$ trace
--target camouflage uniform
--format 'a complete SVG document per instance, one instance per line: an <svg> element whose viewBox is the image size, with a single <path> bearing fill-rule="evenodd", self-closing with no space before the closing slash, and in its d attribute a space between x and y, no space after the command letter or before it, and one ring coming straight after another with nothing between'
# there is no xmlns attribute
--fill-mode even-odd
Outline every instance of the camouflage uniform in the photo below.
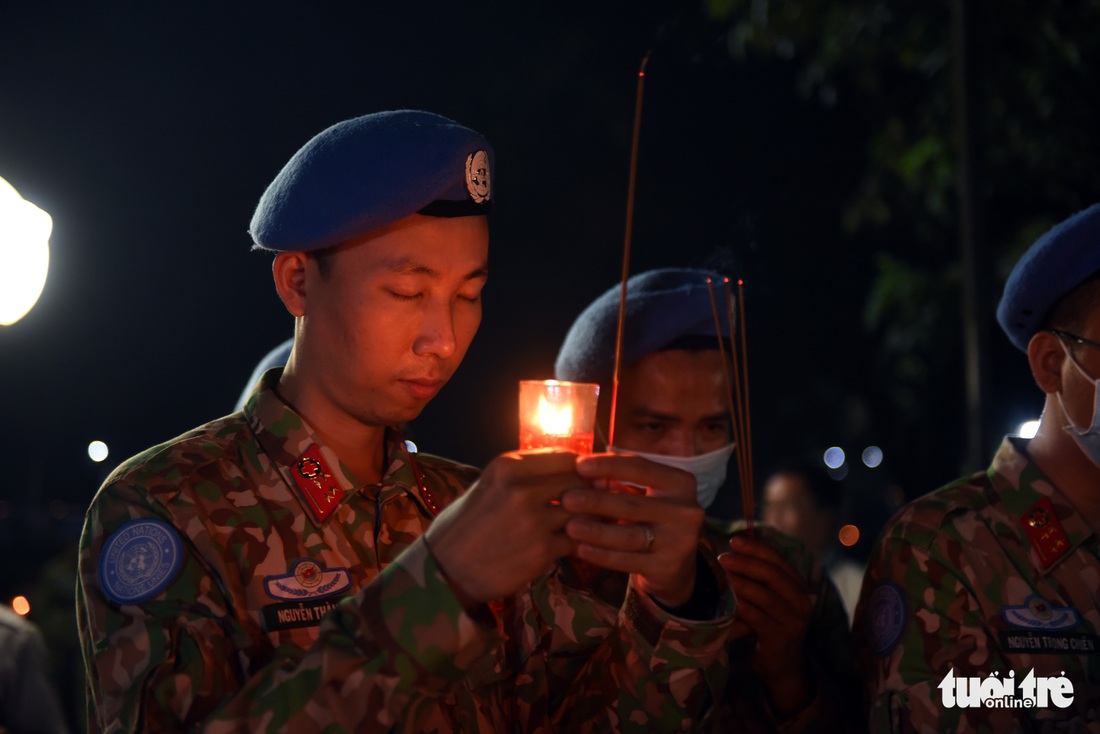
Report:
<svg viewBox="0 0 1100 734"><path fill-rule="evenodd" d="M764 684L751 669L756 639L750 635L731 640L727 645L728 667L710 668L708 675L715 703L699 730L716 733L735 732L748 734L818 732L847 732L864 730L859 711L859 681L851 652L847 616L835 587L799 540L769 527L755 524L756 537L774 546L806 580L815 601L804 646L816 688L816 696L807 707L790 719L780 720L772 712ZM708 518L705 528L705 545L712 550L711 559L728 550L730 537L746 533L744 520L719 521ZM588 581L589 586L607 603L616 603L626 593L626 575L604 572Z"/></svg>
<svg viewBox="0 0 1100 734"><path fill-rule="evenodd" d="M869 687L873 731L971 732L1036 731L1100 731L1100 668L1096 632L1100 629L1098 539L1076 511L1026 455L1027 440L1007 438L987 471L947 486L908 505L886 526L872 556L855 620L855 640L860 666ZM1075 695L1071 707L981 708L945 707L941 683L952 669L956 678L1007 678L1011 671L1019 684L1031 670L1036 677L1068 676Z"/></svg>
<svg viewBox="0 0 1100 734"><path fill-rule="evenodd" d="M563 588L553 574L538 580L514 597L469 613L460 606L421 536L434 514L476 478L476 470L424 455L411 460L396 432L387 432L388 465L381 484L358 486L314 433L270 388L271 372L241 412L210 423L127 461L109 478L89 509L81 545L78 618L88 673L91 731L482 731L680 730L691 726L691 713L707 702L701 670L719 658L731 618L691 624L666 614L644 595L632 592L620 611ZM129 604L111 600L140 587L141 573L163 575L175 548L132 545L142 551L137 568L129 541L137 530L178 534L179 567L152 598Z"/></svg>

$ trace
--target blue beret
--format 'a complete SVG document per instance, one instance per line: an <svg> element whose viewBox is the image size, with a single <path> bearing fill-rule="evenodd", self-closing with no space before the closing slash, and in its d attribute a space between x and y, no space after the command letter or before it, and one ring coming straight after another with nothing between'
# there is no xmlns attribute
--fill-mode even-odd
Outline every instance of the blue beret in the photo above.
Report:
<svg viewBox="0 0 1100 734"><path fill-rule="evenodd" d="M1100 270L1100 202L1074 215L1050 229L1031 245L1015 266L1006 283L1003 295L997 310L998 321L1014 345L1026 353L1031 337L1043 327L1048 314L1060 299Z"/></svg>
<svg viewBox="0 0 1100 734"><path fill-rule="evenodd" d="M723 275L705 270L676 268L652 270L628 278L621 365L628 366L684 336L709 336L717 340L713 308L706 279L712 278L724 338L728 343L729 329ZM605 382L612 378L621 289L618 283L599 297L578 316L565 337L555 363L555 376L558 380Z"/></svg>
<svg viewBox="0 0 1100 734"><path fill-rule="evenodd" d="M488 212L493 152L484 136L436 114L412 110L397 110L366 115L339 123L319 133L294 154L261 196L249 228L256 248L284 251L312 250L332 246L378 229L414 213L442 216L480 215Z"/></svg>
<svg viewBox="0 0 1100 734"><path fill-rule="evenodd" d="M236 403L235 410L239 410L243 408L259 380L268 369L285 366L288 360L293 344L292 337L273 349L264 356L254 369Z"/></svg>

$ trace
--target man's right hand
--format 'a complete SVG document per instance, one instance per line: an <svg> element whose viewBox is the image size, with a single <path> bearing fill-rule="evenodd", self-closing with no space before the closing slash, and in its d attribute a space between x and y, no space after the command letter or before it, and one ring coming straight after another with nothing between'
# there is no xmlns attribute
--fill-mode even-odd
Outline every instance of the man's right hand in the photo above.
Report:
<svg viewBox="0 0 1100 734"><path fill-rule="evenodd" d="M564 527L570 516L558 503L562 493L571 488L591 488L575 471L577 455L573 452L536 450L508 453L496 458L486 466L477 482L433 521L424 538L460 600L467 607L509 596L550 568L557 558L572 555L576 544L565 535Z"/></svg>

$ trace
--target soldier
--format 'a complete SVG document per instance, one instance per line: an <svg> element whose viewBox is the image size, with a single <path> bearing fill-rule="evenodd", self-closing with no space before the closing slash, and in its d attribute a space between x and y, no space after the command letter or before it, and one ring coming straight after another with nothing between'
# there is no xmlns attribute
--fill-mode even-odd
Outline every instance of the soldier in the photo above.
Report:
<svg viewBox="0 0 1100 734"><path fill-rule="evenodd" d="M494 459L482 473L440 458L410 453L395 427L415 417L458 367L480 321L487 252L492 151L481 135L435 114L404 110L357 117L326 129L295 154L261 197L250 227L255 246L272 251L276 290L295 320L295 341L285 368L266 372L242 410L146 451L116 468L91 503L81 541L78 616L89 682L90 731L320 731L681 731L706 702L705 670L719 665L734 602L707 566L697 574L699 513L688 474L633 458L521 451ZM562 586L554 559L570 555L630 573L630 590L620 610ZM614 496L595 487L613 479L652 486L647 497Z"/></svg>
<svg viewBox="0 0 1100 734"><path fill-rule="evenodd" d="M0 732L7 734L67 734L68 730L58 693L53 684L48 650L38 626L17 614L8 606L0 603Z"/></svg>
<svg viewBox="0 0 1100 734"><path fill-rule="evenodd" d="M1097 731L1100 727L1100 609L1096 598L1100 582L1100 548L1095 531L1100 525L1100 399L1095 378L1100 373L1100 203L1078 213L1044 233L1024 254L1008 278L996 316L1013 344L1026 353L1034 380L1046 396L1038 433L1032 439L1005 437L988 470L959 480L917 500L901 510L884 529L873 550L856 615L854 631L860 665L870 693L870 718L874 731L966 732L981 731Z"/></svg>
<svg viewBox="0 0 1100 734"><path fill-rule="evenodd" d="M767 527L757 527L755 539L746 538L744 521L707 516L705 530L711 547L722 553L719 560L738 599L738 621L729 647L730 677L715 690L716 704L708 720L709 732L831 732L858 729L858 684L849 647L847 617L835 589L800 541ZM659 269L629 278L613 452L625 452L690 471L697 479L697 502L708 513L719 507L728 462L733 452L726 386L707 279L714 279L720 303L725 304L721 275L694 269ZM616 284L580 313L562 344L555 365L556 378L600 383L610 394L621 288ZM622 597L626 580L621 574L600 573L586 582L608 602ZM723 304L721 320L724 335L729 332ZM575 575L584 577L583 566Z"/></svg>
<svg viewBox="0 0 1100 734"><path fill-rule="evenodd" d="M843 508L843 487L818 463L795 461L775 469L764 483L761 516L764 521L781 531L801 540L822 565L840 596L850 623L860 593L864 571L863 565L843 555L837 539L840 518Z"/></svg>

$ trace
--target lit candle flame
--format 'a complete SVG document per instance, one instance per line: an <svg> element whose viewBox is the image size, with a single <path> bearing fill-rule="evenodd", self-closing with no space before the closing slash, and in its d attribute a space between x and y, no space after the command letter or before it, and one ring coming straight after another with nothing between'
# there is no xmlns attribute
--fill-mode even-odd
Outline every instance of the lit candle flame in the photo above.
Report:
<svg viewBox="0 0 1100 734"><path fill-rule="evenodd" d="M540 396L537 409L537 422L545 435L558 436L567 436L571 434L573 426L573 414L572 407L568 404L556 407L550 404L544 396Z"/></svg>

